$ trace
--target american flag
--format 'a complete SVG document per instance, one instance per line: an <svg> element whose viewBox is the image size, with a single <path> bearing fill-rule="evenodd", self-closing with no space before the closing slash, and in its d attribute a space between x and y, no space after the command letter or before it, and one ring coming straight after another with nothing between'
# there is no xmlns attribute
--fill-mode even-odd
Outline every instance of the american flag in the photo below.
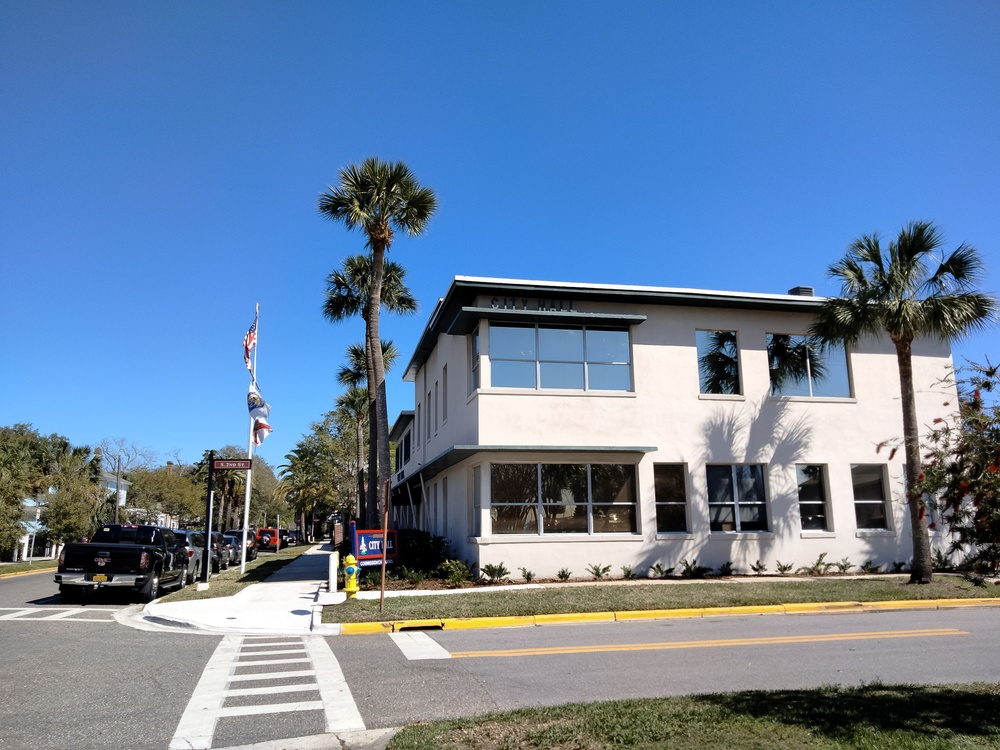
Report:
<svg viewBox="0 0 1000 750"><path fill-rule="evenodd" d="M251 350L255 347L257 340L257 316L254 320L243 340L245 365L249 371L253 371L251 360Z"/></svg>

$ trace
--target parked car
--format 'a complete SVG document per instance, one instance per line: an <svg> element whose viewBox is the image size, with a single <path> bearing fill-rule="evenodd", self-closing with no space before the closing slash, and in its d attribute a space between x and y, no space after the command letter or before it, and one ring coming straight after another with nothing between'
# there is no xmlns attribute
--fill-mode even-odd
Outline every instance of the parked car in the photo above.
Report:
<svg viewBox="0 0 1000 750"><path fill-rule="evenodd" d="M287 542L280 534L278 529L270 528L257 529L257 537L259 548L264 549L271 549L278 551L281 546L287 546Z"/></svg>
<svg viewBox="0 0 1000 750"><path fill-rule="evenodd" d="M242 559L242 543L240 538L230 534L224 534L223 536L226 543L229 556L228 566L240 565Z"/></svg>
<svg viewBox="0 0 1000 750"><path fill-rule="evenodd" d="M252 561L257 558L258 550L258 544L255 530L247 529L245 557L246 561ZM234 536L242 543L243 533L243 529L236 529L234 530L226 530L223 534Z"/></svg>
<svg viewBox="0 0 1000 750"><path fill-rule="evenodd" d="M218 573L222 570L227 569L229 564L229 556L226 547L226 543L221 533L212 531L211 534L209 548L210 548L211 562L210 573ZM205 535L204 530L198 533Z"/></svg>
<svg viewBox="0 0 1000 750"><path fill-rule="evenodd" d="M58 585L61 598L65 601L78 601L86 591L101 588L125 588L133 590L145 601L152 601L159 595L161 586L183 588L187 582L188 555L185 546L170 529L146 525L108 524L100 527L87 543L68 543L60 553L55 581Z"/></svg>
<svg viewBox="0 0 1000 750"><path fill-rule="evenodd" d="M298 529L288 529L288 540L290 545L296 545L300 543L300 535Z"/></svg>
<svg viewBox="0 0 1000 750"><path fill-rule="evenodd" d="M204 535L199 532L175 529L173 531L175 535L183 544L188 558L187 569L187 583L193 583L201 580L202 561L204 550Z"/></svg>

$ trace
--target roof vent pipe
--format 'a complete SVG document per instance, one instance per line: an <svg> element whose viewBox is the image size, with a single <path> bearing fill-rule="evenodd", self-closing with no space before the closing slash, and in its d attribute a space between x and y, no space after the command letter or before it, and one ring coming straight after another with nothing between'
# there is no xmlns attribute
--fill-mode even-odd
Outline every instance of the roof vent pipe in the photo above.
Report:
<svg viewBox="0 0 1000 750"><path fill-rule="evenodd" d="M788 290L788 295L803 296L814 296L814 288L810 286L797 286L793 288Z"/></svg>

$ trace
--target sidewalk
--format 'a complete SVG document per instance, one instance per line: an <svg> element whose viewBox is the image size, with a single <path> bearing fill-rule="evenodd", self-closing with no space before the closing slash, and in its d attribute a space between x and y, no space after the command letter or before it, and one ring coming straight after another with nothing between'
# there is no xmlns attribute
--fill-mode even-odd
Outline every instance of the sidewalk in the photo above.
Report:
<svg viewBox="0 0 1000 750"><path fill-rule="evenodd" d="M325 605L345 600L342 592L328 592L327 583L333 545L315 545L261 583L250 585L234 596L177 602L154 601L144 607L137 619L149 624L174 629L180 628L212 633L275 634L308 634L331 635L340 634L340 625L322 624L322 610Z"/></svg>

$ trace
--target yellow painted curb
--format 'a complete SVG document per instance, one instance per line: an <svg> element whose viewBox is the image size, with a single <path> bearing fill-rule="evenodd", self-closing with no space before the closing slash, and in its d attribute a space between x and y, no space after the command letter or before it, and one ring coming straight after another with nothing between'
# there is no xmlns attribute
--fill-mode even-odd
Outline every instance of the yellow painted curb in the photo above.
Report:
<svg viewBox="0 0 1000 750"><path fill-rule="evenodd" d="M802 603L786 604L782 605L783 610L787 613L825 612L834 611L863 611L863 605L859 602L826 602L824 603Z"/></svg>
<svg viewBox="0 0 1000 750"><path fill-rule="evenodd" d="M54 574L58 572L57 567L52 567L50 568L44 568L36 570L31 570L9 573L0 574L0 579L17 577L29 575L35 575L43 573L49 573Z"/></svg>
<svg viewBox="0 0 1000 750"><path fill-rule="evenodd" d="M581 613L549 614L537 615L533 617L537 625L558 624L562 624L584 622L614 622L616 617L615 612L596 612L594 613Z"/></svg>
<svg viewBox="0 0 1000 750"><path fill-rule="evenodd" d="M392 632L394 623L390 622L371 622L369 623L344 623L340 625L342 635L358 635L387 633Z"/></svg>
<svg viewBox="0 0 1000 750"><path fill-rule="evenodd" d="M702 610L703 616L732 615L774 614L782 614L785 610L782 605L747 605L743 606L706 608Z"/></svg>
<svg viewBox="0 0 1000 750"><path fill-rule="evenodd" d="M653 610L623 611L615 613L616 620L621 621L627 621L653 619L684 618L700 617L703 610L695 608L689 608L687 609Z"/></svg>
<svg viewBox="0 0 1000 750"><path fill-rule="evenodd" d="M493 617L450 618L443 621L443 627L447 630L454 630L496 627L524 627L536 625L534 616L499 616Z"/></svg>
<svg viewBox="0 0 1000 750"><path fill-rule="evenodd" d="M867 602L862 605L865 610L880 610L903 609L937 609L937 600L896 600L894 601L889 601Z"/></svg>
<svg viewBox="0 0 1000 750"><path fill-rule="evenodd" d="M995 606L1000 605L1000 598L982 598L978 599L949 599L933 600L939 607L974 606Z"/></svg>

